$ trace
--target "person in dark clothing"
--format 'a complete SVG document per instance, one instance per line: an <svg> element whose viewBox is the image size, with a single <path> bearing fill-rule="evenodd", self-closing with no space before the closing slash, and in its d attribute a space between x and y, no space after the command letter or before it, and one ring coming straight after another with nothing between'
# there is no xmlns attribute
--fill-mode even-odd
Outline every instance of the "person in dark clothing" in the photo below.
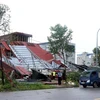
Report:
<svg viewBox="0 0 100 100"><path fill-rule="evenodd" d="M59 70L58 75L58 85L61 85L62 75L62 74Z"/></svg>
<svg viewBox="0 0 100 100"><path fill-rule="evenodd" d="M64 69L63 71L63 75L62 76L63 80L66 80L66 74Z"/></svg>

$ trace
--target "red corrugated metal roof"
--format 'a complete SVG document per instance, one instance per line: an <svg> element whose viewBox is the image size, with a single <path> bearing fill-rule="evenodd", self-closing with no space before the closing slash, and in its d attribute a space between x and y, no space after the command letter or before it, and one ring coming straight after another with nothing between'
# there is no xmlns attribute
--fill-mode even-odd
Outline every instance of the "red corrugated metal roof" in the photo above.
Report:
<svg viewBox="0 0 100 100"><path fill-rule="evenodd" d="M19 66L14 67L19 71L21 75L30 75L31 73L24 68Z"/></svg>
<svg viewBox="0 0 100 100"><path fill-rule="evenodd" d="M43 49L39 46L39 44L32 43L22 42L23 44L27 46L27 48L28 48L41 59L42 59L50 63L53 61L58 64L59 64L60 66L61 62L60 60L54 60L54 59L53 55L49 52Z"/></svg>
<svg viewBox="0 0 100 100"><path fill-rule="evenodd" d="M58 67L61 68L59 67L64 67L68 68L66 65L61 63L62 64Z"/></svg>
<svg viewBox="0 0 100 100"><path fill-rule="evenodd" d="M27 45L28 48L40 58L46 61L53 59L53 55L40 47L38 44L33 44L35 45Z"/></svg>
<svg viewBox="0 0 100 100"><path fill-rule="evenodd" d="M8 50L11 50L7 43L4 41L0 42L2 43L4 47Z"/></svg>
<svg viewBox="0 0 100 100"><path fill-rule="evenodd" d="M61 61L59 60L53 60L56 64L60 65L61 63Z"/></svg>

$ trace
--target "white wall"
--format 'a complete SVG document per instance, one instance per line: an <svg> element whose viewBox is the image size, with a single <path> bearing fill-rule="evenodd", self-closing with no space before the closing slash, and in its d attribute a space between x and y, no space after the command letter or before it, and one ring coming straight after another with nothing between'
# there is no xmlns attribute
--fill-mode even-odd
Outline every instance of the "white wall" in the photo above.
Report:
<svg viewBox="0 0 100 100"><path fill-rule="evenodd" d="M81 65L85 65L84 64L88 66L92 66L94 63L93 58L93 54L91 53L83 52L82 54L78 54L77 57L77 64Z"/></svg>

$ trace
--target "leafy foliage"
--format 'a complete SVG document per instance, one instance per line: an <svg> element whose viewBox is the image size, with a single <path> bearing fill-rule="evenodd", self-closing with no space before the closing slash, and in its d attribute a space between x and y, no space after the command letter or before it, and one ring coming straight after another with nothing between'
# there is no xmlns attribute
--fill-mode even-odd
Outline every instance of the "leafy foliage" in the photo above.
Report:
<svg viewBox="0 0 100 100"><path fill-rule="evenodd" d="M78 82L80 76L80 72L70 72L67 76L68 81L77 82Z"/></svg>
<svg viewBox="0 0 100 100"><path fill-rule="evenodd" d="M98 56L97 54L98 62L99 67L100 65L100 47L97 48ZM94 57L94 62L96 62L96 48L93 49Z"/></svg>
<svg viewBox="0 0 100 100"><path fill-rule="evenodd" d="M5 90L6 91L11 90L12 87L11 84L7 84L9 83L6 84L1 86L1 90Z"/></svg>
<svg viewBox="0 0 100 100"><path fill-rule="evenodd" d="M51 32L51 36L49 37L48 38L49 44L49 48L52 54L53 52L54 55L57 54L61 53L63 55L64 63L65 61L64 52L74 52L75 47L74 46L70 46L69 43L72 39L72 33L71 35L72 31L73 30L68 30L67 26L63 25L65 26L62 26L59 24L55 25L54 27L50 27Z"/></svg>
<svg viewBox="0 0 100 100"><path fill-rule="evenodd" d="M9 33L10 29L10 24L9 26L10 20L10 16L11 18L10 13L10 9L7 5L3 4L0 4L0 30L3 34L8 33Z"/></svg>
<svg viewBox="0 0 100 100"><path fill-rule="evenodd" d="M67 45L67 48L65 48L65 51L70 52L75 52L75 47L72 45Z"/></svg>

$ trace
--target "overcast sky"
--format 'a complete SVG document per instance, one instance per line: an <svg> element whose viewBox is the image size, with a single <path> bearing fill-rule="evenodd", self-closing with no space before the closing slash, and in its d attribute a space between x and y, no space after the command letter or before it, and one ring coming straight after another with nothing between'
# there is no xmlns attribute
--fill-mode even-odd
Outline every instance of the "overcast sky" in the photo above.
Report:
<svg viewBox="0 0 100 100"><path fill-rule="evenodd" d="M34 35L33 36L34 43L35 42L46 42L47 40L47 36L50 36L50 26L54 26L59 23L60 24L63 26L64 25L66 25L68 28L73 30L72 36L73 34L73 38L72 42L75 43L76 47L76 53L89 52L90 54L95 46L96 48L96 38L97 32L100 27L100 0L0 0L0 2L9 6L11 10L11 31L17 31L26 33ZM100 33L99 31L98 40L98 45L100 45Z"/></svg>

